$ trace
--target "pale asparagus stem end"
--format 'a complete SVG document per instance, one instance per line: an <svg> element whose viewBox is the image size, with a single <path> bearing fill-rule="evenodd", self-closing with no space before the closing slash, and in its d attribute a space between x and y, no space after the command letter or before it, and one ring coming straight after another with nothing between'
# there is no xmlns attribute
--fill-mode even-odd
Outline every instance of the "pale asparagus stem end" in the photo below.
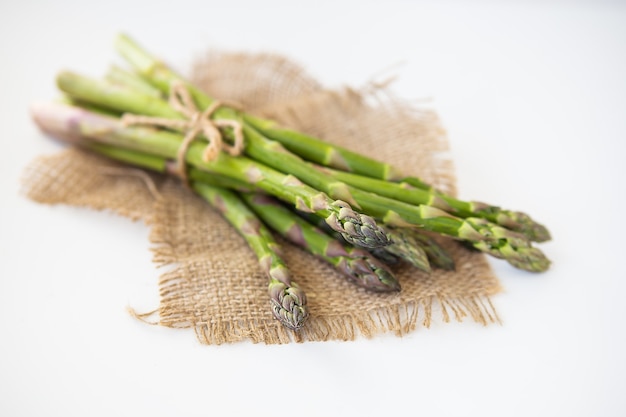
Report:
<svg viewBox="0 0 626 417"><path fill-rule="evenodd" d="M73 125L72 121L80 117L82 113L80 109L59 103L47 102L33 102L30 107L30 111L32 119L42 131L56 138L61 139L69 144L79 144L81 141L81 136Z"/></svg>

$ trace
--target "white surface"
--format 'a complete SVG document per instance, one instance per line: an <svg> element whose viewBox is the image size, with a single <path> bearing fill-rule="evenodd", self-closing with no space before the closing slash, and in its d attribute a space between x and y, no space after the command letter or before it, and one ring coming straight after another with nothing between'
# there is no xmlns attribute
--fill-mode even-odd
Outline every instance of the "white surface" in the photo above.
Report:
<svg viewBox="0 0 626 417"><path fill-rule="evenodd" d="M554 416L621 416L626 414L625 301L624 243L626 98L626 7L618 2L317 2L304 6L280 2L112 2L2 2L0 6L0 119L2 123L0 170L0 416L124 416L289 415ZM507 291L493 299L504 324L485 327L470 322L445 324L438 321L403 338L384 336L370 340L269 346L248 344L200 346L192 332L143 325L126 314L127 305L143 311L157 306L157 271L151 263L146 226L107 214L80 209L37 205L18 195L18 177L31 158L57 150L30 122L27 109L30 101L55 97L54 75L66 68L97 75L115 58L111 43L117 31L125 31L169 61L182 65L207 48L279 52L294 58L328 86L361 85L374 74L402 61L394 91L406 98L430 98L448 130L462 197L490 201L527 211L550 226L554 241L540 246L555 263L549 273L534 275L520 272L499 261L491 262Z"/></svg>

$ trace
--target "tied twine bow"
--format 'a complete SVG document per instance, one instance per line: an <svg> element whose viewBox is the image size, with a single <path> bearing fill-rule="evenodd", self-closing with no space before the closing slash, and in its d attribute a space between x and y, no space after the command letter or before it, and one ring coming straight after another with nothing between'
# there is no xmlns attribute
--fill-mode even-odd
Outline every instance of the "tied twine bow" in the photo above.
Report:
<svg viewBox="0 0 626 417"><path fill-rule="evenodd" d="M230 119L218 119L214 120L210 117L223 104L216 100L203 111L199 111L194 102L192 97L184 83L175 81L171 85L168 103L173 109L181 114L186 118L181 120L155 117L124 113L121 120L124 126L137 125L145 125L170 128L184 131L185 135L177 154L177 165L179 173L184 182L188 185L185 156L189 146L201 133L208 142L201 157L206 163L214 160L222 149L232 156L240 155L244 147L244 139L242 126L240 122ZM233 136L233 143L229 144L223 140L220 128L232 128Z"/></svg>

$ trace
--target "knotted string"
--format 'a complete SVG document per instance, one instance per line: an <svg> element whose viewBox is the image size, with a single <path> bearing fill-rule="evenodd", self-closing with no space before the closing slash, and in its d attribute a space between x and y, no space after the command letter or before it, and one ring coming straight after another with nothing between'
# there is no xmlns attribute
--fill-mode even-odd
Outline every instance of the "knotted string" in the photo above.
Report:
<svg viewBox="0 0 626 417"><path fill-rule="evenodd" d="M184 83L176 81L171 84L168 104L186 118L181 120L130 114L124 114L121 119L124 126L137 125L145 125L183 130L185 135L177 154L177 161L178 173L185 183L188 183L185 159L186 153L191 144L201 133L208 142L201 157L206 163L214 160L222 149L232 156L240 155L244 147L243 129L240 122L230 119L220 119L214 120L210 117L223 104L219 101L215 101L202 112L197 108L192 97ZM233 145L224 141L220 129L229 127L233 130Z"/></svg>

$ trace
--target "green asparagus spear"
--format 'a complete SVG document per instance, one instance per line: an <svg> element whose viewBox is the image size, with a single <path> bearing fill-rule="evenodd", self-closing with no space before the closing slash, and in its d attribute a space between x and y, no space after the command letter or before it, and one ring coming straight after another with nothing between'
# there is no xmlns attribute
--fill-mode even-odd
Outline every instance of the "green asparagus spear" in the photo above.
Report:
<svg viewBox="0 0 626 417"><path fill-rule="evenodd" d="M207 162L202 159L203 145L196 141L189 146L184 159L191 166L255 186L276 197L292 204L300 210L308 211L324 218L333 229L343 234L344 238L351 243L366 247L384 246L389 243L387 236L371 217L363 215L353 210L347 203L329 198L326 194L304 184L293 176L284 174L243 156L234 157L222 152L217 159ZM119 147L171 159L176 159L183 137L178 133L142 127L126 127L116 118L98 114L79 108L56 103L34 105L31 109L35 120L41 129L61 139L77 144L87 138Z"/></svg>
<svg viewBox="0 0 626 417"><path fill-rule="evenodd" d="M286 148L308 160L321 165L382 179L389 181L399 180L403 178L400 172L391 165L373 160L356 152L347 149L296 131L279 127L276 122L245 114L245 120L248 124L261 132L270 139L278 141Z"/></svg>
<svg viewBox="0 0 626 417"><path fill-rule="evenodd" d="M163 96L162 92L157 88L153 86L142 78L131 72L113 64L105 76L106 80L112 83L121 85L142 93L158 98L162 98Z"/></svg>
<svg viewBox="0 0 626 417"><path fill-rule="evenodd" d="M269 280L268 289L272 312L279 321L292 330L296 330L302 327L309 315L305 294L291 278L290 272L279 254L280 248L268 229L234 192L221 188L198 182L191 182L192 189L219 211L244 238L257 257L261 266Z"/></svg>
<svg viewBox="0 0 626 417"><path fill-rule="evenodd" d="M436 207L462 218L473 217L483 218L501 226L523 234L533 241L540 242L549 240L549 233L545 227L535 222L524 213L507 210L480 202L460 200L433 190L432 188L417 187L406 182L391 182L340 170L319 167L325 172L337 179L360 189L374 192L387 197L413 204L424 204Z"/></svg>
<svg viewBox="0 0 626 417"><path fill-rule="evenodd" d="M105 80L97 80L67 71L62 71L57 76L56 82L59 89L70 97L85 102L110 110L153 116L159 116L174 119L183 119L182 115L175 110L164 100L139 91L135 88Z"/></svg>
<svg viewBox="0 0 626 417"><path fill-rule="evenodd" d="M184 81L185 78L176 73L166 64L150 54L130 37L124 34L119 34L115 40L115 47L122 57L131 65L135 72L146 79L146 80L165 94L169 93L170 88L172 81ZM188 87L192 92L193 97L197 100L196 93L197 89L188 83ZM197 103L203 107L207 107L212 103Z"/></svg>
<svg viewBox="0 0 626 417"><path fill-rule="evenodd" d="M266 194L256 193L242 193L242 198L262 220L283 237L329 263L346 276L354 283L369 290L380 292L399 291L401 287L390 270L365 250L341 243L318 229Z"/></svg>
<svg viewBox="0 0 626 417"><path fill-rule="evenodd" d="M180 173L178 168L176 162L165 158L132 150L125 149L102 143L92 141L85 139L79 144L82 148L132 166L145 169L164 174L168 174L176 177L180 177ZM239 192L253 192L257 188L244 182L216 174L211 173L192 167L187 167L187 176L190 181L198 182Z"/></svg>

